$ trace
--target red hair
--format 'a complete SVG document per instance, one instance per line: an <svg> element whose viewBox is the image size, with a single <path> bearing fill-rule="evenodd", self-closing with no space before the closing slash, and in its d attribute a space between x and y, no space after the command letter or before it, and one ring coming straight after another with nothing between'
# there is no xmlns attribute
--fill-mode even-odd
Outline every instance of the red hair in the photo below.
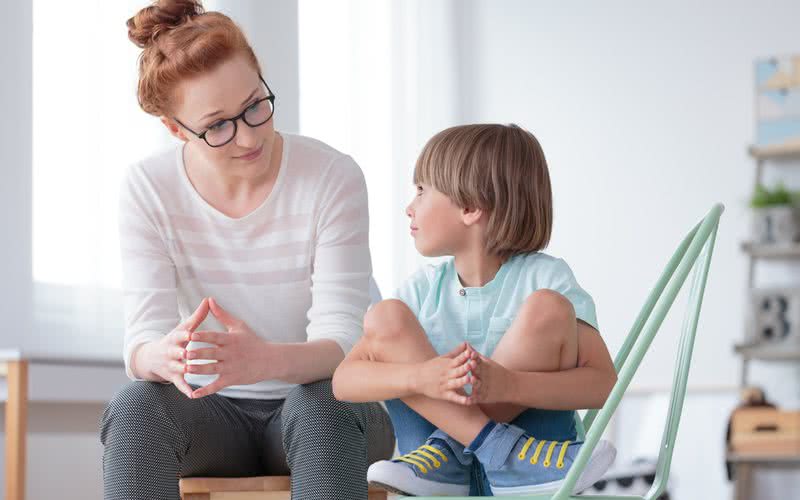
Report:
<svg viewBox="0 0 800 500"><path fill-rule="evenodd" d="M257 72L261 73L258 61L242 30L227 16L218 12L205 12L199 0L157 0L152 5L142 9L127 21L129 39L143 50L139 58L139 77L137 97L141 108L147 113L158 116L170 114L176 86L183 80L208 72L236 55L243 54Z"/></svg>

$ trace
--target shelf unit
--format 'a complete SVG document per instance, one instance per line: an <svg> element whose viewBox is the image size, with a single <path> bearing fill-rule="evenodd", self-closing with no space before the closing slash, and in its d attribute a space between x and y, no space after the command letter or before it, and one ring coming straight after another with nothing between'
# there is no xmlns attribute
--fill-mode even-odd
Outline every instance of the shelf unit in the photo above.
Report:
<svg viewBox="0 0 800 500"><path fill-rule="evenodd" d="M763 147L753 146L749 147L748 149L749 155L758 161L760 161L787 159L794 159L800 156L800 142L796 142L790 145L770 146Z"/></svg>
<svg viewBox="0 0 800 500"><path fill-rule="evenodd" d="M726 456L727 460L735 464L752 464L783 465L789 466L796 465L800 465L800 455L775 455L748 453L728 453Z"/></svg>
<svg viewBox="0 0 800 500"><path fill-rule="evenodd" d="M757 244L746 242L741 245L743 251L753 258L772 259L784 259L800 257L800 244Z"/></svg>
<svg viewBox="0 0 800 500"><path fill-rule="evenodd" d="M800 453L787 455L786 454L738 453L728 452L725 458L737 468L734 495L736 500L746 500L749 496L753 468L800 468ZM800 362L800 344L789 345L749 344L734 345L734 351L741 356L741 387L747 386L750 361L755 360L766 362ZM758 260L783 260L800 259L800 243L792 244L759 244L745 241L741 246L742 251L749 256L748 285L749 290L755 289L755 268ZM756 162L755 187L762 183L764 169L767 163L795 160L800 160L800 142L789 146L773 147L761 147L751 146L747 151Z"/></svg>
<svg viewBox="0 0 800 500"><path fill-rule="evenodd" d="M742 356L744 360L779 361L800 361L800 346L787 348L784 346L766 346L750 344L739 344L734 347L735 352Z"/></svg>

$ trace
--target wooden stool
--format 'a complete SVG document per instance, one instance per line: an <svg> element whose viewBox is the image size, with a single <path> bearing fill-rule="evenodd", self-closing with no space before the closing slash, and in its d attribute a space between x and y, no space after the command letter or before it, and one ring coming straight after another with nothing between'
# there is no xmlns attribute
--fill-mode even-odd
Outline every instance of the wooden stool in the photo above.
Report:
<svg viewBox="0 0 800 500"><path fill-rule="evenodd" d="M184 478L179 481L181 500L290 500L290 476L260 476L258 477L232 478ZM370 487L368 494L368 500L387 500L387 494L385 490Z"/></svg>

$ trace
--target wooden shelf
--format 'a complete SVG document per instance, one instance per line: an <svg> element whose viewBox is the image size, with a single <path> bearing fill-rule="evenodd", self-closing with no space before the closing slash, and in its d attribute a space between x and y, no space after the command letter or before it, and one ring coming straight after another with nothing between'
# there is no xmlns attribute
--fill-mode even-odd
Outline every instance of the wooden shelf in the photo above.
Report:
<svg viewBox="0 0 800 500"><path fill-rule="evenodd" d="M800 466L800 452L794 455L788 454L780 454L778 455L754 453L742 453L728 452L726 455L726 459L732 463L759 464L784 465L793 465Z"/></svg>
<svg viewBox="0 0 800 500"><path fill-rule="evenodd" d="M748 242L741 243L742 250L751 256L756 258L775 259L800 258L800 243L788 244L760 244Z"/></svg>
<svg viewBox="0 0 800 500"><path fill-rule="evenodd" d="M769 361L793 361L800 360L800 344L788 344L765 345L741 344L734 346L734 350L739 354L748 359L764 360Z"/></svg>
<svg viewBox="0 0 800 500"><path fill-rule="evenodd" d="M797 158L800 159L800 141L795 141L794 143L775 146L763 146L765 147L751 146L748 149L748 153L754 158L760 160L787 159Z"/></svg>

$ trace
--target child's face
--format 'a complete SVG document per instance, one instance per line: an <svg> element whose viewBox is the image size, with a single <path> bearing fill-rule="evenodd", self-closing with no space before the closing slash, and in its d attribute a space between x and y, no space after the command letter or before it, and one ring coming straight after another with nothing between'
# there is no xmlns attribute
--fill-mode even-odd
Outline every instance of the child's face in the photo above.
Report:
<svg viewBox="0 0 800 500"><path fill-rule="evenodd" d="M406 209L406 214L410 217L411 234L415 241L415 247L423 256L430 257L448 255L454 255L456 250L462 243L465 227L461 217L462 209L453 203L451 199L431 186L424 184L416 185L417 191L416 195Z"/></svg>

